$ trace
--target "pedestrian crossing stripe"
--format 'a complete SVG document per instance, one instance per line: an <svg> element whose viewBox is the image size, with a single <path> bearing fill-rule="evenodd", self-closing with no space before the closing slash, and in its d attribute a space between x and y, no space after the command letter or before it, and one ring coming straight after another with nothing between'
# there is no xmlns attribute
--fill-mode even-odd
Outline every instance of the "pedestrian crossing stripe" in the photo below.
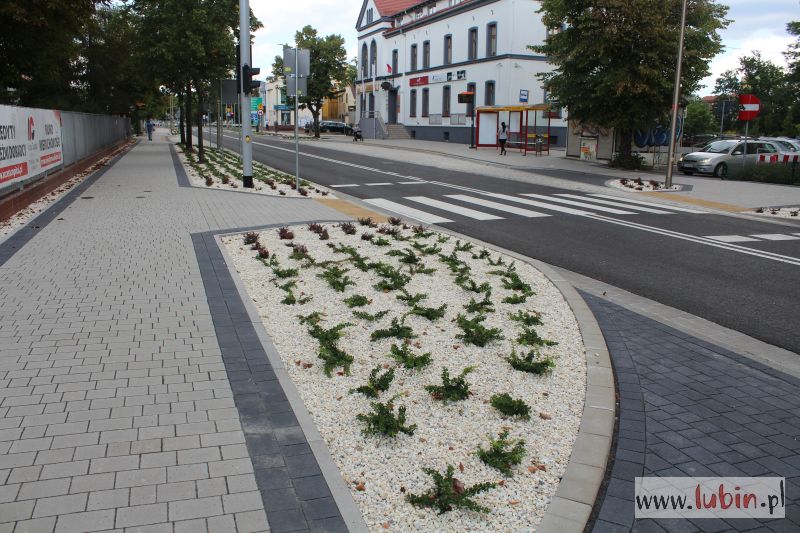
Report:
<svg viewBox="0 0 800 533"><path fill-rule="evenodd" d="M687 211L698 214L703 212L679 207L648 202L624 203L627 199L609 196L615 200L564 193L553 195L526 193L515 195L477 191L472 194L446 194L440 199L423 196L407 196L393 200L382 198L366 199L367 203L428 223L446 223L454 221L449 218L406 204L410 202L469 219L485 221L506 219L498 213L526 218L550 217L555 213L584 216L649 214L666 215ZM461 204L471 204L471 208Z"/></svg>
<svg viewBox="0 0 800 533"><path fill-rule="evenodd" d="M595 193L588 196L615 200L621 202L667 209L680 212L699 214L705 214L705 211L698 210L670 205L661 204L632 199L626 197L614 196L603 194Z"/></svg>
<svg viewBox="0 0 800 533"><path fill-rule="evenodd" d="M788 234L763 234L741 235L727 235L705 236L705 238L711 239L716 241L728 243L747 242L774 241L781 241L800 240L800 233Z"/></svg>

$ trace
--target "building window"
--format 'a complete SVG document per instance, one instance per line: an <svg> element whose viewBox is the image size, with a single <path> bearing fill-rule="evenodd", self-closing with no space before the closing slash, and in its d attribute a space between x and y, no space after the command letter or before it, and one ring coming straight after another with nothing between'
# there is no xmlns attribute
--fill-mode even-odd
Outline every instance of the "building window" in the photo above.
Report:
<svg viewBox="0 0 800 533"><path fill-rule="evenodd" d="M428 16L435 14L436 10L436 6L434 5L432 5L427 8L427 15L430 15Z"/></svg>
<svg viewBox="0 0 800 533"><path fill-rule="evenodd" d="M430 42L426 40L423 44L423 53L422 51L423 58L422 65L423 69L430 68Z"/></svg>
<svg viewBox="0 0 800 533"><path fill-rule="evenodd" d="M429 89L425 87L422 91L422 102L421 117L429 117Z"/></svg>
<svg viewBox="0 0 800 533"><path fill-rule="evenodd" d="M497 55L497 23L491 23L487 25L487 36L486 53L487 57L493 57Z"/></svg>
<svg viewBox="0 0 800 533"><path fill-rule="evenodd" d="M476 100L476 83L467 83L467 92L473 92L472 103L467 104L467 116L473 117L474 113L474 109Z"/></svg>
<svg viewBox="0 0 800 533"><path fill-rule="evenodd" d="M452 63L452 35L446 35L444 38L444 45L443 64L448 65Z"/></svg>
<svg viewBox="0 0 800 533"><path fill-rule="evenodd" d="M468 60L476 60L478 52L478 28L470 28L468 34Z"/></svg>
<svg viewBox="0 0 800 533"><path fill-rule="evenodd" d="M444 86L442 94L442 117L450 117L451 99L451 86Z"/></svg>
<svg viewBox="0 0 800 533"><path fill-rule="evenodd" d="M409 113L409 117L416 117L417 107L417 90L413 88L410 92Z"/></svg>
<svg viewBox="0 0 800 533"><path fill-rule="evenodd" d="M484 105L491 106L495 105L495 81L487 81L485 84L485 90Z"/></svg>
<svg viewBox="0 0 800 533"><path fill-rule="evenodd" d="M417 57L417 44L412 44L410 48L410 70L413 71L417 70L418 66Z"/></svg>
<svg viewBox="0 0 800 533"><path fill-rule="evenodd" d="M392 51L391 75L397 75L398 71L398 50L396 49Z"/></svg>
<svg viewBox="0 0 800 533"><path fill-rule="evenodd" d="M366 20L367 24L369 24L373 22L373 18L374 16L372 7L366 10Z"/></svg>
<svg viewBox="0 0 800 533"><path fill-rule="evenodd" d="M415 11L414 16L415 19L419 19L422 18L423 14L423 10L420 9L420 10Z"/></svg>
<svg viewBox="0 0 800 533"><path fill-rule="evenodd" d="M368 52L367 45L365 42L362 46L361 57L361 78L364 79L368 78L369 74L368 69Z"/></svg>
<svg viewBox="0 0 800 533"><path fill-rule="evenodd" d="M369 93L368 98L368 103L369 117L373 117L376 115L374 114L375 108L375 98L374 93Z"/></svg>
<svg viewBox="0 0 800 533"><path fill-rule="evenodd" d="M377 74L377 46L375 40L372 40L370 47L370 76L374 78Z"/></svg>

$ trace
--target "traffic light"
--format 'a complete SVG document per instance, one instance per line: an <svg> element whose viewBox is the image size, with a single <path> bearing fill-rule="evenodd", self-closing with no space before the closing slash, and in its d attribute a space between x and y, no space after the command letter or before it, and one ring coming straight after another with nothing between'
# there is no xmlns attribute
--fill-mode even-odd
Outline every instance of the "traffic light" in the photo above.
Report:
<svg viewBox="0 0 800 533"><path fill-rule="evenodd" d="M257 80L253 80L253 77L260 73L260 68L252 67L248 65L242 65L242 87L243 91L247 93L251 93L256 90L260 87L260 82Z"/></svg>

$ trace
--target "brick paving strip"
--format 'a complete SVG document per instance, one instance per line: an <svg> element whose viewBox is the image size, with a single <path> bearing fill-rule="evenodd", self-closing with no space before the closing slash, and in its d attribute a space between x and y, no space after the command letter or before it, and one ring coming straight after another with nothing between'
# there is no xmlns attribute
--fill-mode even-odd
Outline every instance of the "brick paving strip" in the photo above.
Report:
<svg viewBox="0 0 800 533"><path fill-rule="evenodd" d="M0 244L0 531L145 531L149 532L260 531L334 531L342 529L327 501L318 499L319 506L302 503L313 493L298 493L306 522L266 520L275 504L259 486L257 476L263 456L254 456L249 419L255 405L237 404L240 383L278 395L267 364L250 367L252 381L225 374L235 346L230 337L217 338L216 302L205 293L207 266L219 267L218 257L200 265L194 246L205 232L319 218L342 218L337 212L308 200L281 199L177 187L167 142L144 142L81 184ZM270 427L256 438L268 443L273 436L285 457L301 457L304 450L288 410L280 418L279 408L268 413ZM285 461L295 480L305 471L317 482L309 456ZM247 363L253 363L253 338L237 331L237 340ZM232 285L221 283L218 290L227 298L236 292ZM230 320L242 318L234 311Z"/></svg>
<svg viewBox="0 0 800 533"><path fill-rule="evenodd" d="M651 532L716 531L800 531L800 379L612 303L604 298L581 292L595 316L606 339L614 367L619 395L619 418L615 454L605 493L598 502L598 516L592 530L598 533L632 531ZM711 477L728 476L778 476L786 478L786 519L764 520L741 519L665 520L634 520L634 477L643 476Z"/></svg>

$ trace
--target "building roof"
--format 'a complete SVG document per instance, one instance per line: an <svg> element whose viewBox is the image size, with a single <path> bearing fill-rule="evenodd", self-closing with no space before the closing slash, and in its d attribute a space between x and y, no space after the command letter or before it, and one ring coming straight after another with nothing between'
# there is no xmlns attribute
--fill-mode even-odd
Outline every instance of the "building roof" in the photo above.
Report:
<svg viewBox="0 0 800 533"><path fill-rule="evenodd" d="M373 0L381 16L392 16L424 2L424 0Z"/></svg>

